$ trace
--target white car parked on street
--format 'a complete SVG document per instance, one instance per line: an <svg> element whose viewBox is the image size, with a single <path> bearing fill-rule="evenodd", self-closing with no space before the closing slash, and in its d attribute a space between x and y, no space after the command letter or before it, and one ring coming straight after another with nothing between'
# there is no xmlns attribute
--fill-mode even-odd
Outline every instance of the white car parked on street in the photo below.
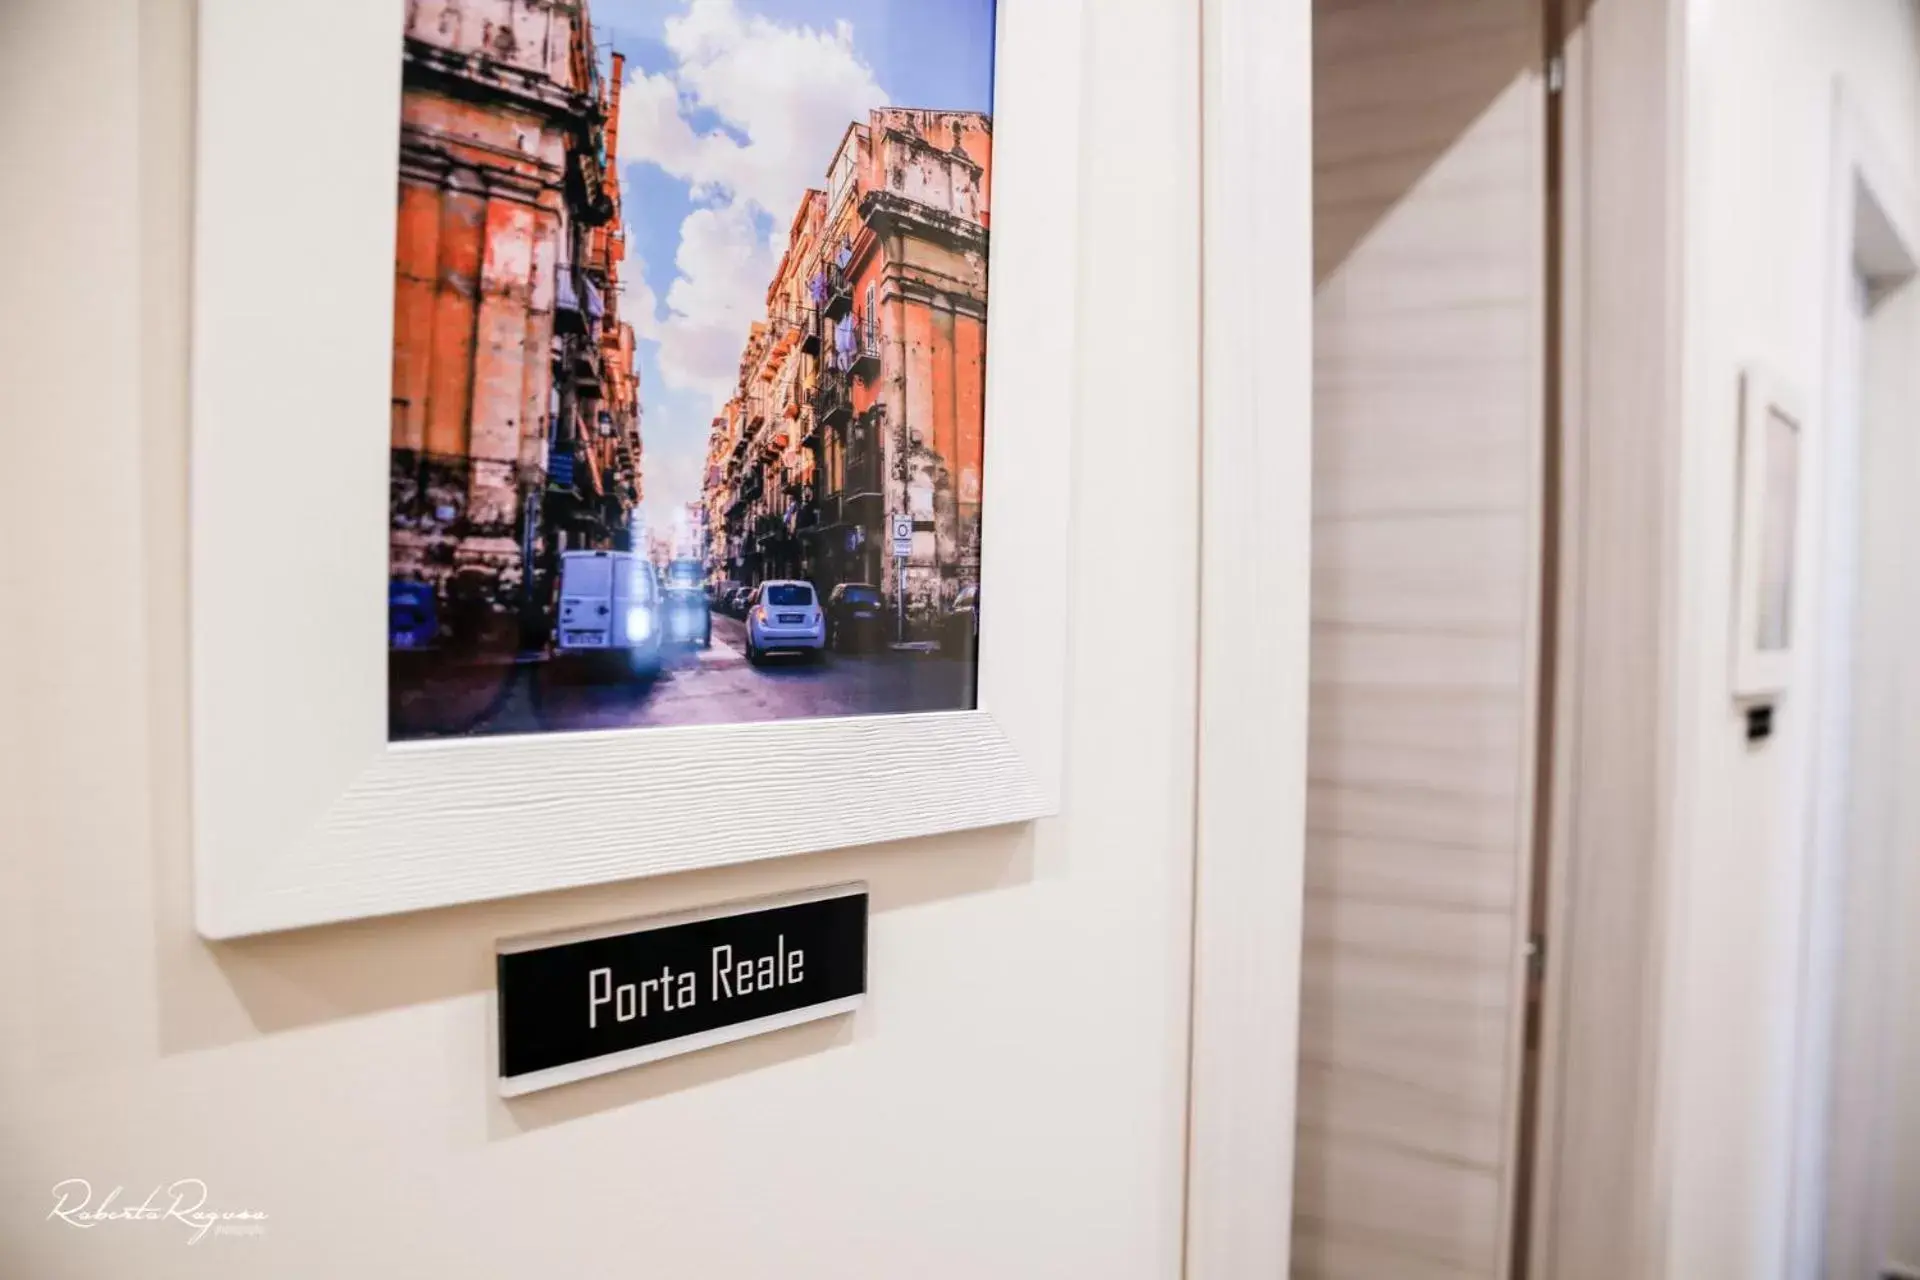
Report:
<svg viewBox="0 0 1920 1280"><path fill-rule="evenodd" d="M825 648L826 622L817 594L809 582L796 580L769 580L754 590L747 609L747 659L756 665L768 652L797 651L819 657Z"/></svg>

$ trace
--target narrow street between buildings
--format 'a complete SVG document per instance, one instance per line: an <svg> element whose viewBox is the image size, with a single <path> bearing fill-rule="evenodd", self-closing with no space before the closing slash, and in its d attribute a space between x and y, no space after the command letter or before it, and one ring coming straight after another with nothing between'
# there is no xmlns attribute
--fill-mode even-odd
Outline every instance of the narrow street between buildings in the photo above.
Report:
<svg viewBox="0 0 1920 1280"><path fill-rule="evenodd" d="M486 735L726 723L942 710L974 705L974 663L943 655L931 646L812 656L773 655L756 667L746 660L743 623L716 614L710 648L676 647L665 651L658 674L611 680L607 669L541 655L525 655L518 661L474 662L456 670L438 669L433 682L395 691L394 715L406 725L406 736Z"/></svg>

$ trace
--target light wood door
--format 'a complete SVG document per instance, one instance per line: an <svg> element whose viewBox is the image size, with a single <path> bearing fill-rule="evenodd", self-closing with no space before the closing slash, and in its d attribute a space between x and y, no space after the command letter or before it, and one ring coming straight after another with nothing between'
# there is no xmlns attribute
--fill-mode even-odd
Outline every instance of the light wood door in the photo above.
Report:
<svg viewBox="0 0 1920 1280"><path fill-rule="evenodd" d="M1313 621L1306 898L1293 1274L1298 1277L1490 1278L1508 1276L1521 1090L1542 587L1546 159L1539 0L1315 0L1315 365Z"/></svg>

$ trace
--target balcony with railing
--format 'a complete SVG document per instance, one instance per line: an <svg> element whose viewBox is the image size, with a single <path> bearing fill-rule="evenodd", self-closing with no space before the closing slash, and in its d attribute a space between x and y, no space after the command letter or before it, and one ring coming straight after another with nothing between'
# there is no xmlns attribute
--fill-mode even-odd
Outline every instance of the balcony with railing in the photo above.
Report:
<svg viewBox="0 0 1920 1280"><path fill-rule="evenodd" d="M790 420L798 417L803 404L804 384L800 376L798 360L790 360L787 364L774 390L773 400L775 412L782 418Z"/></svg>
<svg viewBox="0 0 1920 1280"><path fill-rule="evenodd" d="M824 337L823 363L828 371L857 376L870 383L877 376L882 358L882 344L879 326L874 322L847 316L829 328Z"/></svg>
<svg viewBox="0 0 1920 1280"><path fill-rule="evenodd" d="M789 529L797 535L807 534L817 530L823 522L820 503L809 497L803 499L789 509Z"/></svg>
<svg viewBox="0 0 1920 1280"><path fill-rule="evenodd" d="M563 367L564 375L580 390L598 390L603 380L604 367L599 346L591 341L576 338L566 341Z"/></svg>
<svg viewBox="0 0 1920 1280"><path fill-rule="evenodd" d="M852 443L843 456L842 481L840 496L846 502L881 494L881 452L876 441L866 440Z"/></svg>
<svg viewBox="0 0 1920 1280"><path fill-rule="evenodd" d="M743 433L750 438L758 434L768 421L774 396L770 387L756 386L747 393L744 400Z"/></svg>
<svg viewBox="0 0 1920 1280"><path fill-rule="evenodd" d="M809 317L803 308L782 307L784 308L770 320L773 335L772 356L776 358L787 356L803 339Z"/></svg>
<svg viewBox="0 0 1920 1280"><path fill-rule="evenodd" d="M848 501L881 494L884 490L884 441L882 437L883 413L877 406L853 418L841 434L841 496Z"/></svg>
<svg viewBox="0 0 1920 1280"><path fill-rule="evenodd" d="M878 376L882 358L882 350L878 325L869 320L856 323L853 327L853 348L851 353L850 370L857 377L870 382Z"/></svg>
<svg viewBox="0 0 1920 1280"><path fill-rule="evenodd" d="M851 386L849 378L844 374L831 370L823 370L818 379L814 397L815 418L822 427L830 429L850 419L852 412Z"/></svg>
<svg viewBox="0 0 1920 1280"><path fill-rule="evenodd" d="M787 531L784 520L780 515L770 514L763 514L755 519L752 529L754 542L763 546L768 543L786 537Z"/></svg>
<svg viewBox="0 0 1920 1280"><path fill-rule="evenodd" d="M851 273L837 265L828 267L826 272L824 301L821 311L824 318L828 323L835 323L852 311L854 288Z"/></svg>

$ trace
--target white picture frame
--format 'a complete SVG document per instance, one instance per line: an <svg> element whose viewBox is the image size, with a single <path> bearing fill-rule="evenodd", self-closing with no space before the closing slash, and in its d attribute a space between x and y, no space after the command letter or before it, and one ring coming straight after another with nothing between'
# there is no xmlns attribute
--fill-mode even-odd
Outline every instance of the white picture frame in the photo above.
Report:
<svg viewBox="0 0 1920 1280"><path fill-rule="evenodd" d="M1777 380L1756 367L1743 371L1740 401L1734 607L1732 623L1732 694L1737 700L1756 702L1778 698L1790 687L1800 601L1805 590L1801 552L1807 480L1807 419L1800 401Z"/></svg>
<svg viewBox="0 0 1920 1280"><path fill-rule="evenodd" d="M981 578L993 603L982 611L975 711L389 743L385 692L392 305L403 0L340 0L321 23L292 0L202 0L199 11L192 399L192 776L196 922L203 937L224 938L1025 820L1056 813L1060 796L1074 368L1082 0L1000 0L995 80L995 160Z"/></svg>

